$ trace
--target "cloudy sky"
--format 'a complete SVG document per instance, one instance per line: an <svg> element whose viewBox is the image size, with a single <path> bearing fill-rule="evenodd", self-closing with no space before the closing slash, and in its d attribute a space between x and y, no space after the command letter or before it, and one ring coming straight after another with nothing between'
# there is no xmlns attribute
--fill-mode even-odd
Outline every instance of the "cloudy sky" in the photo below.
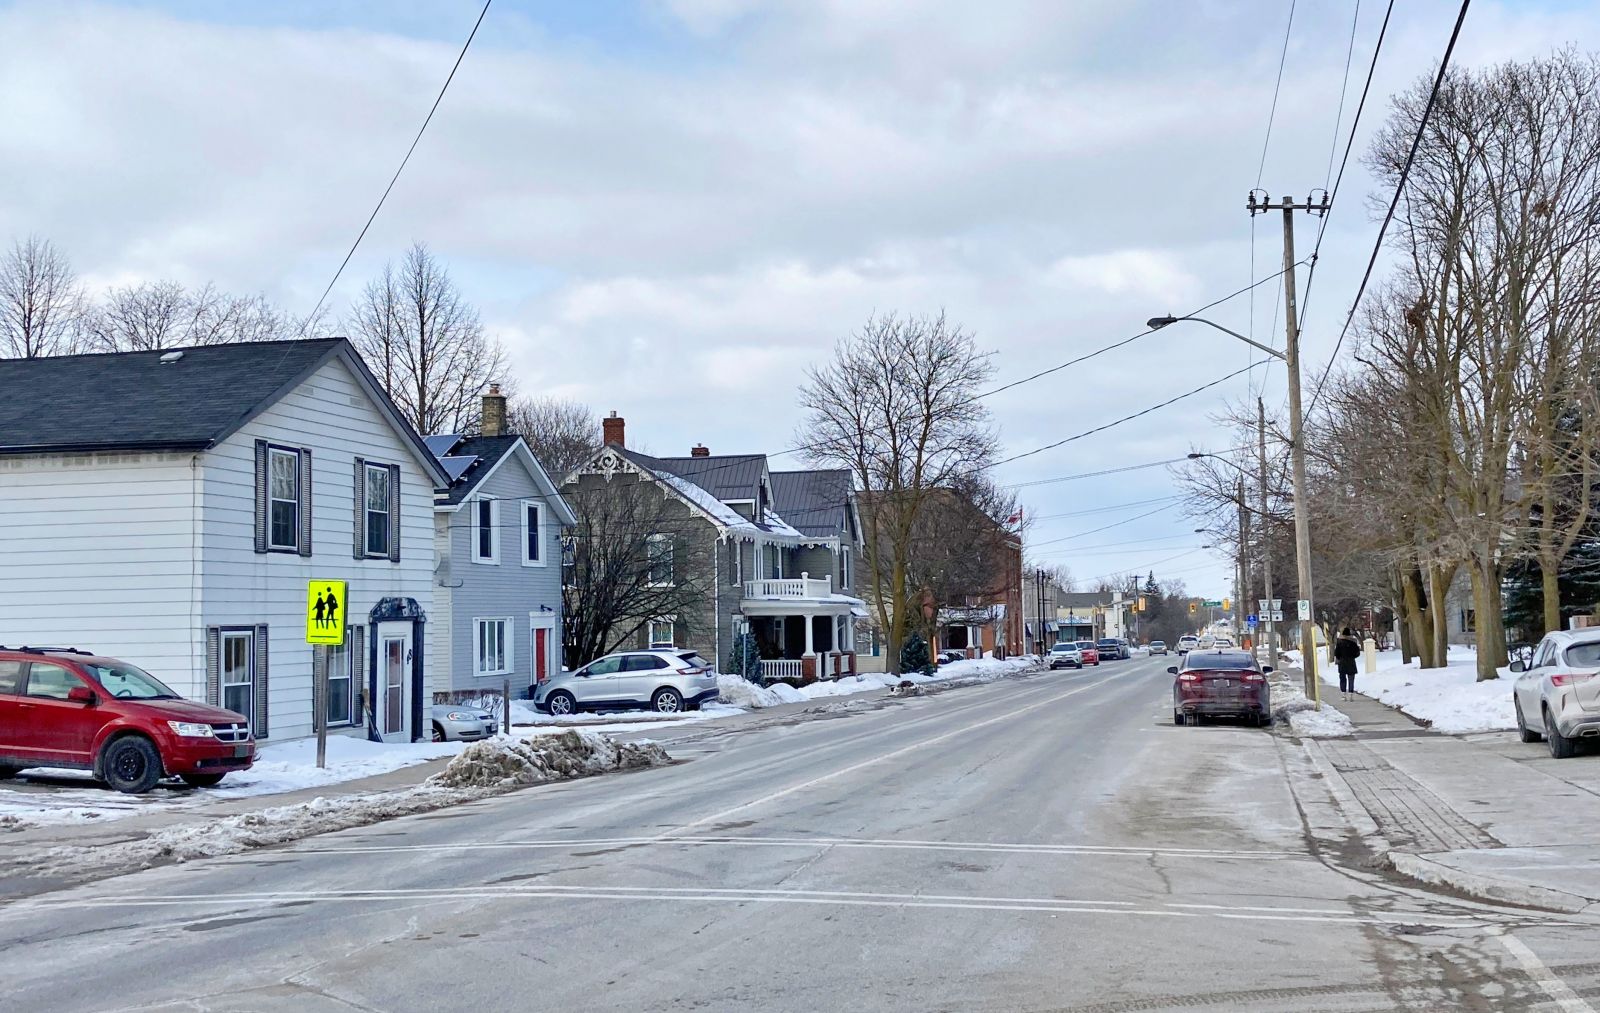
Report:
<svg viewBox="0 0 1600 1013"><path fill-rule="evenodd" d="M571 397L627 417L630 444L656 453L781 451L805 438L793 395L802 370L873 312L948 313L992 353L997 386L1136 333L1151 314L1187 312L1277 269L1281 222L1250 218L1242 204L1256 182L1276 196L1327 186L1353 17L1357 27L1343 122L1347 128L1384 11L1380 1L1301 0L1294 16L1276 114L1262 158L1290 0L633 0L496 0L427 135L330 300L341 313L367 279L414 240L430 244L512 354L520 389ZM92 289L161 277L266 295L299 314L314 305L405 151L478 13L478 0L76 3L54 0L0 5L0 243L35 232L56 242ZM1079 579L1149 568L1220 597L1230 565L1198 547L1165 468L1023 487L1039 559L1069 565ZM1085 431L1248 366L1248 347L1192 324L1174 328L990 399L1009 456ZM1270 411L1284 403L1284 372L1273 365L1103 433L1001 467L1002 482L1025 483L1171 458L1231 443L1211 415L1264 389ZM1600 44L1600 12L1583 0L1480 1L1472 6L1455 59L1469 66ZM1308 367L1326 362L1376 233L1368 177L1354 159L1328 230L1305 322ZM1359 138L1383 120L1391 93L1430 71L1450 35L1455 0L1401 0L1388 33ZM1208 312L1217 321L1282 346L1281 290L1270 284ZM1316 222L1302 219L1301 251L1310 251Z"/></svg>

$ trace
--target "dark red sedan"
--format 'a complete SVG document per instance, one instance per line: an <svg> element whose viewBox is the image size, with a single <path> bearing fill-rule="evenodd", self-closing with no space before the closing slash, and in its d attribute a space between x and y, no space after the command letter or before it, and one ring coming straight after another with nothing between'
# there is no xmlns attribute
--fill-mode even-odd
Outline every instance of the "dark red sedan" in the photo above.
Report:
<svg viewBox="0 0 1600 1013"><path fill-rule="evenodd" d="M1197 724L1203 716L1240 717L1258 726L1268 726L1272 720L1269 686L1265 676L1273 670L1270 666L1260 667L1251 654L1234 649L1196 651L1186 653L1181 665L1169 667L1168 671L1175 676L1173 688L1174 725Z"/></svg>

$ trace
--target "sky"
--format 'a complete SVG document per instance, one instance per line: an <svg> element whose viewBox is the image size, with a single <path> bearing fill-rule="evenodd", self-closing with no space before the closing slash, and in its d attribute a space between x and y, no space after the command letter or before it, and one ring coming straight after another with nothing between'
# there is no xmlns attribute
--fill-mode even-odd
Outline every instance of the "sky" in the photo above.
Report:
<svg viewBox="0 0 1600 1013"><path fill-rule="evenodd" d="M427 242L508 351L520 391L569 398L627 418L628 444L655 454L781 452L807 441L795 394L806 370L873 313L948 314L990 355L997 387L1138 333L1151 315L1184 314L1277 271L1282 257L1281 216L1250 218L1244 198L1257 184L1276 198L1330 186L1384 12L1383 0L1326 0L1287 0L635 0L495 0L432 125L328 301L337 320L372 276L414 242ZM34 233L55 242L91 290L161 278L267 295L291 314L310 310L335 272L422 121L481 8L477 0L79 3L58 0L0 5L0 244ZM1260 395L1281 413L1286 379L1273 363L1106 431L1000 466L997 481L1021 485L1031 561L1069 566L1077 580L1151 570L1210 597L1231 592L1231 561L1203 547L1167 467L1046 482L1234 446L1216 413ZM987 399L1008 458L1095 428L1247 367L1264 357L1218 331L1185 323ZM1397 2L1311 290L1299 270L1308 387L1327 364L1377 233L1372 184L1359 159L1395 93L1433 71L1457 14L1454 0ZM1543 55L1562 45L1600 49L1600 8L1577 0L1476 1L1465 23L1454 62L1471 67ZM1208 318L1282 348L1281 286L1274 280L1207 311ZM1300 257L1310 253L1320 222L1303 214L1296 225ZM793 452L772 458L774 469L804 466Z"/></svg>

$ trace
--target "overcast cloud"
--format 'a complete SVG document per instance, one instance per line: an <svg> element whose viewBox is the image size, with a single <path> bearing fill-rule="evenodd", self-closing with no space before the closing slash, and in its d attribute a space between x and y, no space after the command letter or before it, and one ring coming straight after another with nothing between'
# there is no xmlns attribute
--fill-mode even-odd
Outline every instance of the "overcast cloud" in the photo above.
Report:
<svg viewBox="0 0 1600 1013"><path fill-rule="evenodd" d="M416 239L430 243L510 350L522 391L566 395L627 416L630 443L658 453L779 451L796 443L795 387L803 369L873 311L946 312L994 352L998 382L1021 377L1137 331L1151 314L1188 311L1249 281L1253 233L1243 200L1256 181L1288 2L1006 2L671 0L605 4L497 1L421 146L330 300L341 313L367 278ZM33 232L56 241L92 288L161 277L264 293L294 313L311 309L393 171L476 17L478 3L221 5L195 2L127 4L21 3L0 8L0 242ZM1245 366L1248 349L1204 328L1173 329L992 399L1008 456L1086 430ZM1274 196L1325 185L1354 1L1300 3L1262 183ZM1208 414L1251 391L1244 378L1106 433L1004 466L1002 481L1023 482L1167 458L1227 442ZM1600 14L1583 2L1476 3L1456 57L1470 65L1600 42ZM1325 362L1373 241L1365 174L1355 165L1329 230L1306 323L1308 364ZM1398 3L1361 134L1382 121L1390 94L1430 70L1448 38L1455 2ZM1139 569L1199 544L1175 509L1079 543L1165 539L1086 555L1061 542L1041 551L1082 577ZM1026 489L1027 509L1039 517L1173 493L1170 476L1155 470ZM1276 287L1213 310L1218 321L1281 344ZM1220 596L1228 564L1197 551L1154 568ZM1351 115L1384 5L1363 3L1344 118ZM1280 223L1261 219L1253 239L1257 277L1277 269ZM1051 540L1109 522L1105 516L1041 519L1032 536ZM1273 408L1284 398L1281 368L1252 373ZM1315 225L1306 219L1299 236L1308 253Z"/></svg>

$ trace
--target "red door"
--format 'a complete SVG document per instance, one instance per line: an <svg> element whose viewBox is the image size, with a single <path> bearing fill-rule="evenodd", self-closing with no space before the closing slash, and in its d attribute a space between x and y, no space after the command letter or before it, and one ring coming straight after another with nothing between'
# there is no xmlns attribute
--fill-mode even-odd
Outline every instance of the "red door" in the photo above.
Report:
<svg viewBox="0 0 1600 1013"><path fill-rule="evenodd" d="M547 638L549 630L537 627L534 631L534 666L536 683L541 683L547 680L549 675L548 666Z"/></svg>

